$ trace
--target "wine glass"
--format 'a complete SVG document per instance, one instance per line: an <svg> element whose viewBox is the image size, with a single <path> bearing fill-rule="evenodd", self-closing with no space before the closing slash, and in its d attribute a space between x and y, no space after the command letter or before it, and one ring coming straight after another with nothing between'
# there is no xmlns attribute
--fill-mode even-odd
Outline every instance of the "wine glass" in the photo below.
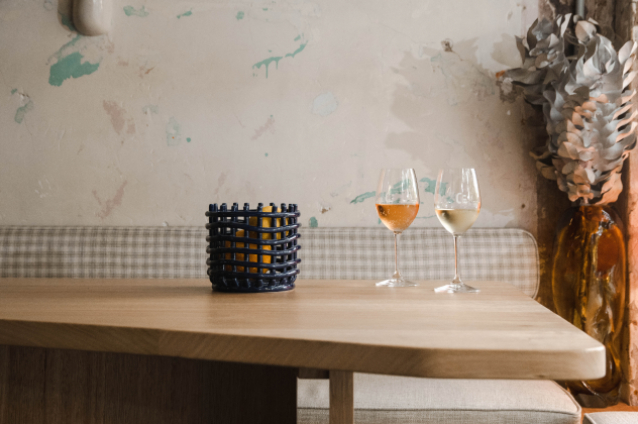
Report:
<svg viewBox="0 0 638 424"><path fill-rule="evenodd" d="M397 237L407 229L417 216L420 204L417 181L414 169L382 169L376 193L376 208L380 219L389 230L393 231L395 238L395 271L392 278L376 283L377 286L400 287L417 286L417 284L403 278L398 269Z"/></svg>
<svg viewBox="0 0 638 424"><path fill-rule="evenodd" d="M481 202L478 182L475 170L470 168L440 170L438 175L434 199L435 212L439 220L445 229L454 236L455 274L453 281L449 284L436 288L434 292L459 293L477 293L479 289L464 284L460 277L458 257L458 239L474 224L480 212Z"/></svg>

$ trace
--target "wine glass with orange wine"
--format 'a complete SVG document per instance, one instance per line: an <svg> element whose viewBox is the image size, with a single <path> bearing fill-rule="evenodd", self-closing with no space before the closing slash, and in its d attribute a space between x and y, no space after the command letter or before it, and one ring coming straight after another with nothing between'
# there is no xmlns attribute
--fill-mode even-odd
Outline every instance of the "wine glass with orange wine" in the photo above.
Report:
<svg viewBox="0 0 638 424"><path fill-rule="evenodd" d="M417 216L420 204L417 181L414 169L409 169L382 169L376 193L376 208L380 219L389 230L393 231L395 238L395 271L393 276L389 279L377 283L376 286L399 287L417 286L417 284L403 278L398 269L397 237L408 228Z"/></svg>
<svg viewBox="0 0 638 424"><path fill-rule="evenodd" d="M481 206L481 201L478 182L475 170L471 168L450 169L440 170L437 180L434 199L435 212L439 220L445 229L454 236L455 274L453 281L446 285L436 288L434 292L459 293L477 293L479 289L466 285L460 278L458 262L458 240L474 223L478 217Z"/></svg>

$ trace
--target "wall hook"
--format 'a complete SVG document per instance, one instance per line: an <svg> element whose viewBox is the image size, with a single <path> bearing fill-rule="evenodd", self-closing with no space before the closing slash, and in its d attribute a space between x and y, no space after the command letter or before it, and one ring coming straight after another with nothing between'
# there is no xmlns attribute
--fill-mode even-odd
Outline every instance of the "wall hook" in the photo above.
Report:
<svg viewBox="0 0 638 424"><path fill-rule="evenodd" d="M80 33L91 36L96 35L100 35L108 33L111 25L112 13L112 0L73 0L73 23Z"/></svg>

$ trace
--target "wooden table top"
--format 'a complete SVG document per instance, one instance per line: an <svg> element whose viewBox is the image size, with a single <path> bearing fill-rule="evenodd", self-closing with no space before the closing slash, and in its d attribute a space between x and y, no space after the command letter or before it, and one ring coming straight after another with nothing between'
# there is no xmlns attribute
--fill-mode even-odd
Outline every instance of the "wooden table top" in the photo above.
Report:
<svg viewBox="0 0 638 424"><path fill-rule="evenodd" d="M435 294L432 289L443 282L425 281L415 288L377 288L372 281L342 281L299 280L294 291L276 293L244 294L212 293L208 280L76 279L12 279L0 279L0 344L169 356L263 364L426 377L460 378L591 379L602 377L605 372L605 351L602 345L508 284L493 282L472 282L482 290L479 294Z"/></svg>

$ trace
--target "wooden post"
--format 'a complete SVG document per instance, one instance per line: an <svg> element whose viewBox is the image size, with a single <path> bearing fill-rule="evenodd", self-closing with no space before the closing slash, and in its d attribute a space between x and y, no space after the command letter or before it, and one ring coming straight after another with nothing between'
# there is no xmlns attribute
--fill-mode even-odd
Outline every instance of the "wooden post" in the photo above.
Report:
<svg viewBox="0 0 638 424"><path fill-rule="evenodd" d="M624 224L627 241L627 247L628 279L626 297L625 326L621 359L621 366L623 373L623 385L621 389L621 399L632 406L638 406L638 261L638 151L634 149L624 164L622 173L623 191L618 200L616 207ZM610 18L614 24L615 35L612 39L616 48L620 47L624 42L635 39L634 32L638 21L632 0L616 0L610 13ZM636 88L638 84L634 81L631 87ZM637 96L632 101L637 102Z"/></svg>
<svg viewBox="0 0 638 424"><path fill-rule="evenodd" d="M354 424L353 372L349 371L339 371L331 370L329 373L330 384L329 411L329 424Z"/></svg>
<svg viewBox="0 0 638 424"><path fill-rule="evenodd" d="M621 390L621 399L632 406L638 406L638 157L634 151L627 159L623 167L623 183L625 187L623 197L619 203L622 218L624 222L627 237L628 271L628 280L626 297L625 326L623 345L621 359L621 365L623 372L623 386Z"/></svg>

